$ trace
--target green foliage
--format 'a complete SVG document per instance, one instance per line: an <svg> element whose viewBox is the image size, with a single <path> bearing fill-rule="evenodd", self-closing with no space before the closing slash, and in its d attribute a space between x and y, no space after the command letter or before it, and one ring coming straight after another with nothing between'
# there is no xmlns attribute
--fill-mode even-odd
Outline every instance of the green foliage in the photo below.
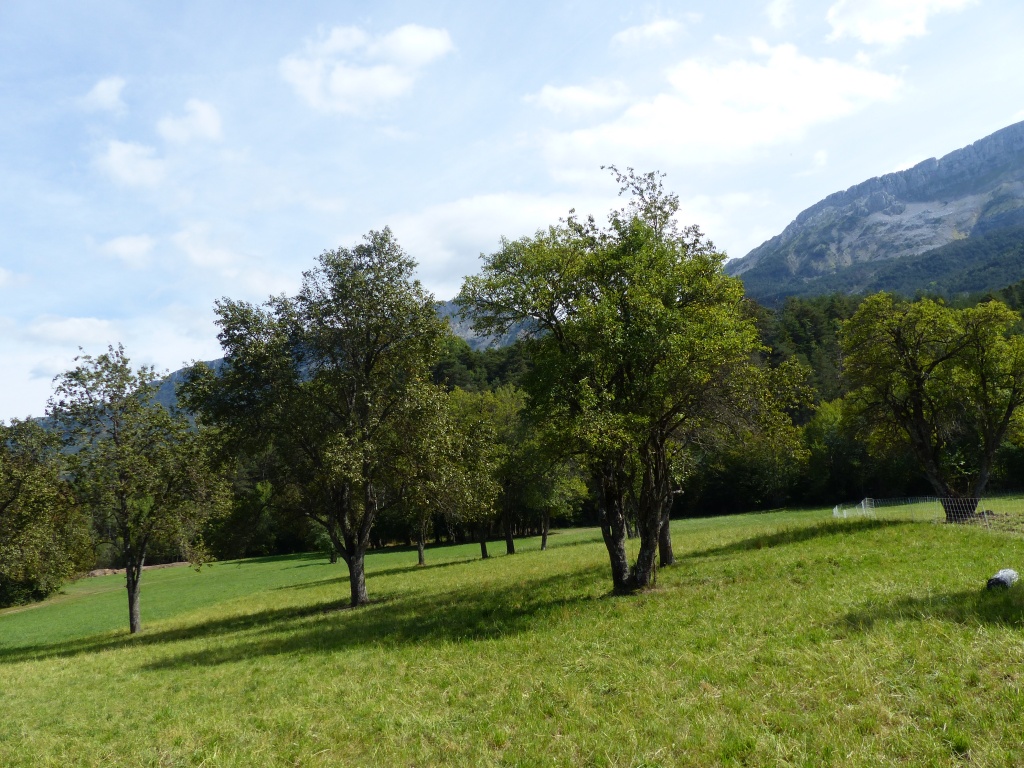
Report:
<svg viewBox="0 0 1024 768"><path fill-rule="evenodd" d="M62 473L63 465L59 436L32 421L12 420L9 426L0 422L0 607L42 599L57 590L71 577L89 568L92 551L88 520L74 500Z"/></svg>
<svg viewBox="0 0 1024 768"><path fill-rule="evenodd" d="M842 377L842 356L839 334L840 324L851 317L862 299L858 297L831 294L826 296L807 298L788 298L776 311L755 305L753 310L762 339L768 350L768 359L772 366L791 359L799 362L810 370L815 402L834 400L845 393Z"/></svg>
<svg viewBox="0 0 1024 768"><path fill-rule="evenodd" d="M63 434L68 446L68 472L77 500L91 513L95 535L116 547L126 566L131 630L140 629L138 585L145 559L152 548L167 547L198 565L209 558L200 536L204 522L225 507L227 492L219 477L209 469L208 448L203 436L194 431L185 416L172 414L151 398L157 380L152 368L144 366L134 371L122 346L97 356L81 355L77 367L60 375L48 408L48 416Z"/></svg>
<svg viewBox="0 0 1024 768"><path fill-rule="evenodd" d="M445 340L440 357L434 366L432 374L434 382L449 389L458 388L469 391L491 389L508 384L517 385L531 365L524 345L518 341L506 346L486 348L482 350L474 350L463 339L453 336Z"/></svg>
<svg viewBox="0 0 1024 768"><path fill-rule="evenodd" d="M622 174L612 168L624 191L631 195L626 207L610 214L607 228L571 214L563 223L524 239L502 241L501 250L485 258L481 274L467 278L457 302L472 315L477 333L500 335L521 322L534 334L528 348L535 367L524 380L536 418L550 428L567 451L578 457L600 492L599 508L609 547L616 589L643 587L653 576L653 551L672 492L671 443L692 441L717 414L729 409L727 382L741 377L757 345L755 326L741 311L742 285L722 272L723 258L695 227L679 230L672 220L679 198L664 191L658 174ZM624 547L626 505L635 501L643 547L636 565L626 573Z"/></svg>
<svg viewBox="0 0 1024 768"><path fill-rule="evenodd" d="M203 366L196 366L182 392L186 404L206 422L219 426L231 451L252 456L267 453L271 456L276 505L296 511L321 525L350 569L353 605L368 602L362 564L376 516L403 501L416 477L398 470L416 463L397 459L424 442L418 435L433 421L425 418L431 398L430 370L450 333L445 322L437 316L434 298L412 277L415 265L387 230L369 233L362 244L321 254L314 269L305 272L298 295L273 297L260 307L224 298L216 308L226 363L218 376Z"/></svg>
<svg viewBox="0 0 1024 768"><path fill-rule="evenodd" d="M846 361L846 373L852 389L848 404L871 426L870 439L878 447L908 444L937 496L982 496L992 472L994 457L1007 436L1015 413L1024 400L1024 337L1009 334L1021 317L997 301L955 310L928 298L912 303L900 302L885 293L868 297L843 328L842 338Z"/></svg>

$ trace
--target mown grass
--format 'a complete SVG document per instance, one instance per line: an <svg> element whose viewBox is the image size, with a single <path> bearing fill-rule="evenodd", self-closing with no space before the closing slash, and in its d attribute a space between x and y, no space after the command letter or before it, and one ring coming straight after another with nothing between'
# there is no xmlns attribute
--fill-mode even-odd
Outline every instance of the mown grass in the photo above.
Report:
<svg viewBox="0 0 1024 768"><path fill-rule="evenodd" d="M997 594L983 591L986 578L1003 566L1024 570L1024 540L976 528L890 521L832 521L826 512L764 514L674 523L678 565L660 572L656 589L634 597L611 597L606 555L596 530L555 534L547 553L524 541L519 555L480 561L473 546L428 550L428 568L415 567L415 552L376 553L367 560L372 605L355 611L342 608L348 591L344 568L303 556L217 564L199 574L183 568L147 572L143 588L144 633L128 638L121 576L80 581L59 598L28 610L0 613L0 766L499 765L1016 765L1024 763L1024 702L1020 690L1024 652L1024 584Z"/></svg>

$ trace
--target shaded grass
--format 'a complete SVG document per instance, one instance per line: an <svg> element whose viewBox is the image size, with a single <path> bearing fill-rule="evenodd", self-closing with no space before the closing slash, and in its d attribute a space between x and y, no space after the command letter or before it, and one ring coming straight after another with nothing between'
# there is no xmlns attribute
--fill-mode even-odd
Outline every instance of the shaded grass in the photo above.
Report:
<svg viewBox="0 0 1024 768"><path fill-rule="evenodd" d="M989 594L980 589L996 569L1024 564L1024 542L977 529L864 521L833 524L819 511L676 522L674 528L679 565L661 572L656 589L633 597L611 597L606 556L597 531L573 531L553 538L546 554L524 541L525 554L472 561L473 547L429 551L430 569L416 568L414 551L373 554L367 561L372 605L355 611L340 609L349 588L342 569L299 556L223 565L164 584L148 581L142 610L153 613L142 636L131 638L120 628L120 604L101 631L60 624L64 612L105 611L108 591L75 585L62 601L0 618L0 765L964 765L1016 765L1024 730L1024 704L1020 690L1024 588Z"/></svg>

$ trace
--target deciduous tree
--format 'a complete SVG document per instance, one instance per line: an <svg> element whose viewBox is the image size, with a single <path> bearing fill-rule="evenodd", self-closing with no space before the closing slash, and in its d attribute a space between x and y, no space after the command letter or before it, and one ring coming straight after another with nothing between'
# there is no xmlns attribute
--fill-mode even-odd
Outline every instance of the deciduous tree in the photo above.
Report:
<svg viewBox="0 0 1024 768"><path fill-rule="evenodd" d="M13 420L8 426L0 422L0 607L44 598L56 590L75 573L87 568L93 553L88 520L74 500L63 474L64 465L59 435L30 420Z"/></svg>
<svg viewBox="0 0 1024 768"><path fill-rule="evenodd" d="M996 300L958 310L927 298L910 303L881 292L866 299L842 330L845 372L852 390L847 404L860 412L872 429L871 438L879 444L902 442L908 444L936 495L944 499L947 521L962 521L974 515L976 503L987 487L997 450L1006 438L1015 414L1024 401L1024 337L1012 333L1021 317Z"/></svg>
<svg viewBox="0 0 1024 768"><path fill-rule="evenodd" d="M48 415L67 440L69 474L78 501L92 513L94 530L99 538L113 544L125 563L131 633L141 630L140 595L141 576L148 550L157 543L172 543L188 559L198 565L207 558L200 534L205 518L223 509L225 488L220 478L210 470L203 440L182 414L173 414L153 399L157 377L152 367L133 369L122 345L95 357L86 354L76 358L77 366L57 377L57 385L48 407Z"/></svg>
<svg viewBox="0 0 1024 768"><path fill-rule="evenodd" d="M671 445L687 438L688 428L714 408L725 382L743 373L758 345L755 327L741 310L742 284L722 272L723 255L694 227L679 230L673 222L679 199L663 190L659 175L614 172L631 199L626 207L610 214L606 228L572 214L559 225L517 241L503 240L501 250L484 258L482 274L466 279L458 301L473 318L478 332L501 335L516 323L527 321L535 367L526 384L534 411L556 430L588 470L598 498L602 530L611 562L615 590L632 592L653 582L660 538L672 500ZM636 561L630 566L626 550L627 505L632 501L637 511L640 546Z"/></svg>
<svg viewBox="0 0 1024 768"><path fill-rule="evenodd" d="M261 451L273 444L280 475L274 484L306 516L322 525L349 569L352 606L367 603L364 561L374 523L380 513L401 501L401 494L392 492L408 480L396 474L396 456L407 448L406 431L421 404L423 388L429 386L430 369L450 331L437 314L434 298L413 277L415 262L404 253L388 229L369 233L361 244L322 253L314 268L305 272L297 295L273 297L261 306L222 298L215 306L226 363L218 374L196 365L183 389L186 404L205 421L222 427L238 450Z"/></svg>

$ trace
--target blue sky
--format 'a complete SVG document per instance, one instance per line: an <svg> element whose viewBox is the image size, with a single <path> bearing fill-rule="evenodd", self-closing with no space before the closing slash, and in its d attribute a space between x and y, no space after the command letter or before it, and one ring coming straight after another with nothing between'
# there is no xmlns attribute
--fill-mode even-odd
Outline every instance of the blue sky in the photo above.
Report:
<svg viewBox="0 0 1024 768"><path fill-rule="evenodd" d="M555 221L570 209L602 215L616 204L616 186L601 164L663 170L682 201L682 223L698 223L729 256L738 256L780 231L799 211L834 191L963 146L1024 117L1024 4L1007 0L767 0L723 2L431 2L132 2L3 0L0 4L0 358L0 418L42 414L54 375L70 366L79 346L93 354L122 341L135 362L168 369L219 356L212 306L218 296L254 301L292 290L320 251L356 243L365 232L388 225L420 266L420 278L440 298L449 299L501 236L518 237Z"/></svg>

